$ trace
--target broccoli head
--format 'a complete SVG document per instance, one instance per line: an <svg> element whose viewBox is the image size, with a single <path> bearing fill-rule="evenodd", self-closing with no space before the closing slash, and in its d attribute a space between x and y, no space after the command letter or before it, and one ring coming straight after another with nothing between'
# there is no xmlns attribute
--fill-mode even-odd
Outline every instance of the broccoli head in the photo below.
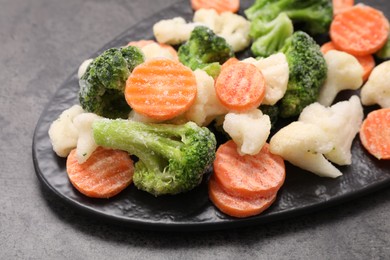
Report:
<svg viewBox="0 0 390 260"><path fill-rule="evenodd" d="M285 118L299 115L303 108L316 101L319 95L319 91L325 80L327 75L327 67L326 62L320 50L320 46L306 33L301 31L297 31L288 39L281 50L286 56L289 67L289 80L286 92L283 98L279 102L279 115Z"/></svg>
<svg viewBox="0 0 390 260"><path fill-rule="evenodd" d="M255 19L251 24L250 32L250 36L255 39L251 46L251 50L254 55L258 57L267 57L279 51L279 50L284 44L287 38L291 36L293 32L293 25L289 17L285 13L281 13L274 19L269 21L261 19Z"/></svg>
<svg viewBox="0 0 390 260"><path fill-rule="evenodd" d="M118 119L114 120L108 119L101 119L93 123L93 132L96 143L101 146L124 150L135 156L139 159L136 163L133 181L136 187L157 196L167 194L175 194L188 191L199 185L204 174L215 158L216 140L214 134L207 128L197 126L193 121L182 125L160 124L149 124L128 120Z"/></svg>
<svg viewBox="0 0 390 260"><path fill-rule="evenodd" d="M107 50L93 60L82 77L80 78L79 83L80 86L79 97L80 104L85 111L94 113L104 117L113 118L127 118L130 108L124 97L124 92L126 81L131 72L135 66L143 62L144 58L143 54L139 48L132 46L121 48L122 49L112 48Z"/></svg>
<svg viewBox="0 0 390 260"><path fill-rule="evenodd" d="M302 26L301 29L313 35L316 34L327 33L333 17L333 13L332 2L329 0L257 0L254 4L244 11L249 20L253 21L259 19L266 21L270 21L276 18L280 13L285 12L289 18L293 21L294 24L298 24Z"/></svg>
<svg viewBox="0 0 390 260"><path fill-rule="evenodd" d="M196 26L193 30L188 41L179 47L178 54L180 62L194 70L198 68L202 68L206 66L211 63L217 62L221 64L230 58L234 56L233 48L228 44L224 38L218 36L210 29L204 26Z"/></svg>

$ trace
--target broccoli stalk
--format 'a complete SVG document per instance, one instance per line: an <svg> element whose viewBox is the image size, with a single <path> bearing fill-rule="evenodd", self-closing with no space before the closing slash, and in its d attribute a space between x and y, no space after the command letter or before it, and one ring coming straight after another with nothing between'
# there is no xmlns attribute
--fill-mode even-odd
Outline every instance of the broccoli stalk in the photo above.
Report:
<svg viewBox="0 0 390 260"><path fill-rule="evenodd" d="M216 140L214 135L211 131L204 127L199 127L194 122L189 122L183 125L157 124L147 124L134 121L119 119L114 120L106 119L96 120L93 126L93 132L95 141L99 145L116 149L124 150L138 157L139 161L136 162L133 180L136 187L157 196L167 194L175 194L188 191L199 185L205 172L211 164L215 158Z"/></svg>
<svg viewBox="0 0 390 260"><path fill-rule="evenodd" d="M285 118L299 115L303 108L316 101L319 95L319 91L325 80L327 75L327 67L326 62L320 50L320 46L305 32L297 31L287 40L281 50L286 56L289 67L289 80L286 92L283 98L279 102L279 115Z"/></svg>
<svg viewBox="0 0 390 260"><path fill-rule="evenodd" d="M217 62L221 64L230 58L234 56L233 48L228 44L224 38L218 36L210 29L204 26L197 26L191 33L189 40L184 44L180 46L178 50L178 54L180 62L194 70L198 68L202 68L212 63Z"/></svg>
<svg viewBox="0 0 390 260"><path fill-rule="evenodd" d="M270 21L259 19L254 20L251 25L250 36L255 39L251 46L251 50L254 55L258 57L267 57L274 53L278 52L285 42L285 40L291 36L293 32L293 25L291 21L288 16L284 13L280 13L276 18Z"/></svg>
<svg viewBox="0 0 390 260"><path fill-rule="evenodd" d="M245 13L249 20L254 21L258 19L265 21L270 21L276 18L280 13L285 12L290 19L295 23L302 25L301 29L306 31L311 34L319 34L327 32L333 17L333 10L331 0L257 0L252 6L245 10Z"/></svg>
<svg viewBox="0 0 390 260"><path fill-rule="evenodd" d="M84 75L80 78L79 83L80 86L79 97L80 104L85 111L94 113L101 116L111 118L127 118L130 108L124 97L124 92L126 81L134 67L144 61L144 56L139 48L132 46L118 49L116 48L112 48L105 51L100 55L94 59L88 67Z"/></svg>

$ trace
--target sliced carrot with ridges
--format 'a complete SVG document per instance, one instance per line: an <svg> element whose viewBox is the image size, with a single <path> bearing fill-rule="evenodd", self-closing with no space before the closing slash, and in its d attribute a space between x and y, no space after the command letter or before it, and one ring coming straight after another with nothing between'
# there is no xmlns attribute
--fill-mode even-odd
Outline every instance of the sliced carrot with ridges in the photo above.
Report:
<svg viewBox="0 0 390 260"><path fill-rule="evenodd" d="M376 110L369 113L366 118L362 123L359 135L361 142L367 151L378 159L381 160L381 159L388 160L390 159L390 108L384 108Z"/></svg>
<svg viewBox="0 0 390 260"><path fill-rule="evenodd" d="M280 156L269 153L269 144L266 143L258 154L254 155L240 155L237 151L237 145L231 140L230 140L218 148L213 166L215 179L223 188L226 192L236 196L245 197L256 197L260 196L265 197L269 196L277 192L285 181L285 166L284 161Z"/></svg>
<svg viewBox="0 0 390 260"><path fill-rule="evenodd" d="M231 65L239 62L241 61L236 58L236 57L232 57L230 58L222 64L221 69L222 70Z"/></svg>
<svg viewBox="0 0 390 260"><path fill-rule="evenodd" d="M371 73L375 66L375 60L373 56L374 55L368 54L370 55L360 56L354 56L358 61L363 68L364 72L363 77L363 81L366 81ZM331 50L337 50L336 46L332 43L334 42L326 42L328 43L324 43L321 47L321 52L324 54Z"/></svg>
<svg viewBox="0 0 390 260"><path fill-rule="evenodd" d="M125 91L125 97L128 104L138 113L158 120L166 120L171 119L179 115L188 110L195 100L197 92L197 88L196 79L193 71L177 61L161 58L157 58L146 61L135 68L127 80Z"/></svg>
<svg viewBox="0 0 390 260"><path fill-rule="evenodd" d="M240 1L238 0L190 0L190 1L192 8L196 11L200 9L213 9L217 11L218 13L227 12L232 12L234 13L238 11L240 6Z"/></svg>
<svg viewBox="0 0 390 260"><path fill-rule="evenodd" d="M330 28L330 36L337 49L344 51L356 56L362 56L370 54L373 54L383 47L387 40L389 32L389 22L382 12L374 8L360 4L354 6L335 16Z"/></svg>
<svg viewBox="0 0 390 260"><path fill-rule="evenodd" d="M209 190L209 197L213 204L222 212L230 216L239 218L243 218L252 216L257 215L261 213L272 205L276 198L276 193L268 197L243 198L231 195L225 192L217 182L211 177L208 184Z"/></svg>
<svg viewBox="0 0 390 260"><path fill-rule="evenodd" d="M84 195L95 198L110 198L117 194L131 184L134 171L134 164L127 152L99 147L91 154L91 155L85 163L79 165L77 158L76 149L72 150L67 159L66 166L69 179L73 186Z"/></svg>
<svg viewBox="0 0 390 260"><path fill-rule="evenodd" d="M170 54L177 60L179 60L177 52L172 46L167 44L161 43L159 43L153 40L140 40L138 41L132 41L127 44L127 46L135 46L141 48L141 49L146 46L153 43L157 44L163 48L169 51Z"/></svg>
<svg viewBox="0 0 390 260"><path fill-rule="evenodd" d="M265 79L261 72L252 64L240 62L237 62L223 68L215 83L215 88L217 96L221 103L229 110L241 112L247 111L258 107L264 99L265 93Z"/></svg>
<svg viewBox="0 0 390 260"><path fill-rule="evenodd" d="M332 0L333 10L333 14L336 15L342 12L343 12L349 8L353 6L354 6L354 0Z"/></svg>

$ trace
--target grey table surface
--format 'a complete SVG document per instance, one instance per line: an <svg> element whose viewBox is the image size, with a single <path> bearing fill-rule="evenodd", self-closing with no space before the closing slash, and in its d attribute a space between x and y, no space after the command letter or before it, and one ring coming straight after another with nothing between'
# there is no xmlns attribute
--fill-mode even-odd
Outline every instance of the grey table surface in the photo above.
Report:
<svg viewBox="0 0 390 260"><path fill-rule="evenodd" d="M0 0L0 109L1 141L0 206L0 259L288 259L390 259L390 189L384 189L349 202L328 209L289 219L256 226L224 231L182 233L144 231L105 222L82 213L61 200L39 182L34 170L31 151L33 132L40 114L59 86L78 66L85 59L126 29L177 1L129 0Z"/></svg>

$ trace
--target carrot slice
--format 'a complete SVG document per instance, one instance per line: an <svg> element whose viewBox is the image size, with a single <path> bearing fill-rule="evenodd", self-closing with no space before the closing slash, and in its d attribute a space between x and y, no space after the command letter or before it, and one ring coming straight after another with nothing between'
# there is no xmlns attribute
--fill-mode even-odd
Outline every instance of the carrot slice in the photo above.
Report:
<svg viewBox="0 0 390 260"><path fill-rule="evenodd" d="M190 0L190 1L192 8L196 11L200 9L213 9L217 11L218 13L227 12L232 12L234 13L238 11L240 6L240 1L238 0Z"/></svg>
<svg viewBox="0 0 390 260"><path fill-rule="evenodd" d="M78 163L76 152L76 149L72 150L67 159L66 166L69 179L73 186L84 195L95 198L109 198L117 194L127 187L132 181L134 170L133 162L127 152L98 147L91 155L87 161L82 164Z"/></svg>
<svg viewBox="0 0 390 260"><path fill-rule="evenodd" d="M360 4L354 6L335 16L330 28L330 36L337 49L344 51L356 56L362 56L370 54L373 54L383 47L387 40L389 32L389 22L382 12L374 8Z"/></svg>
<svg viewBox="0 0 390 260"><path fill-rule="evenodd" d="M369 113L366 118L362 123L359 135L361 142L367 151L378 159L382 159L389 160L390 158L390 108L383 108L381 109L375 110Z"/></svg>
<svg viewBox="0 0 390 260"><path fill-rule="evenodd" d="M235 57L231 57L233 58L230 58L222 64L221 69L221 70L224 69L229 66L233 64L235 64L241 61L239 60Z"/></svg>
<svg viewBox="0 0 390 260"><path fill-rule="evenodd" d="M197 94L197 87L195 75L192 70L177 61L161 58L151 59L137 66L133 71L127 80L125 91L125 97L128 104L138 113L158 120L166 120L174 118L189 109L194 102Z"/></svg>
<svg viewBox="0 0 390 260"><path fill-rule="evenodd" d="M366 81L371 73L375 66L375 60L373 56L374 55L368 54L370 55L360 56L354 56L358 61L363 68L364 72L363 77L363 81ZM321 52L324 54L331 50L337 50L336 46L331 41L326 43L321 46Z"/></svg>
<svg viewBox="0 0 390 260"><path fill-rule="evenodd" d="M230 110L241 112L256 108L260 105L264 98L265 94L265 79L261 72L252 64L240 62L234 63L221 69L221 72L216 81L215 88L217 96L223 105Z"/></svg>
<svg viewBox="0 0 390 260"><path fill-rule="evenodd" d="M224 190L232 195L243 197L256 197L260 196L265 197L269 196L277 192L284 182L285 178L285 166L284 161L280 156L269 153L269 144L266 143L258 154L254 155L245 155L241 156L237 151L237 146L234 141L230 140L218 148L213 166L214 166L214 172L215 180L222 186Z"/></svg>
<svg viewBox="0 0 390 260"><path fill-rule="evenodd" d="M156 43L157 44L163 48L169 51L169 53L176 59L174 60L179 60L177 52L172 46L167 44L161 43L159 43L153 40L140 40L138 41L132 41L127 44L127 46L135 46L141 48L141 49L146 46L150 44Z"/></svg>
<svg viewBox="0 0 390 260"><path fill-rule="evenodd" d="M209 181L209 197L213 204L222 212L230 216L239 218L243 218L253 216L261 213L269 207L275 201L276 197L276 193L271 195L268 197L243 198L231 195L225 192L212 176Z"/></svg>
<svg viewBox="0 0 390 260"><path fill-rule="evenodd" d="M333 15L336 15L346 10L354 5L354 0L332 0L333 10Z"/></svg>

